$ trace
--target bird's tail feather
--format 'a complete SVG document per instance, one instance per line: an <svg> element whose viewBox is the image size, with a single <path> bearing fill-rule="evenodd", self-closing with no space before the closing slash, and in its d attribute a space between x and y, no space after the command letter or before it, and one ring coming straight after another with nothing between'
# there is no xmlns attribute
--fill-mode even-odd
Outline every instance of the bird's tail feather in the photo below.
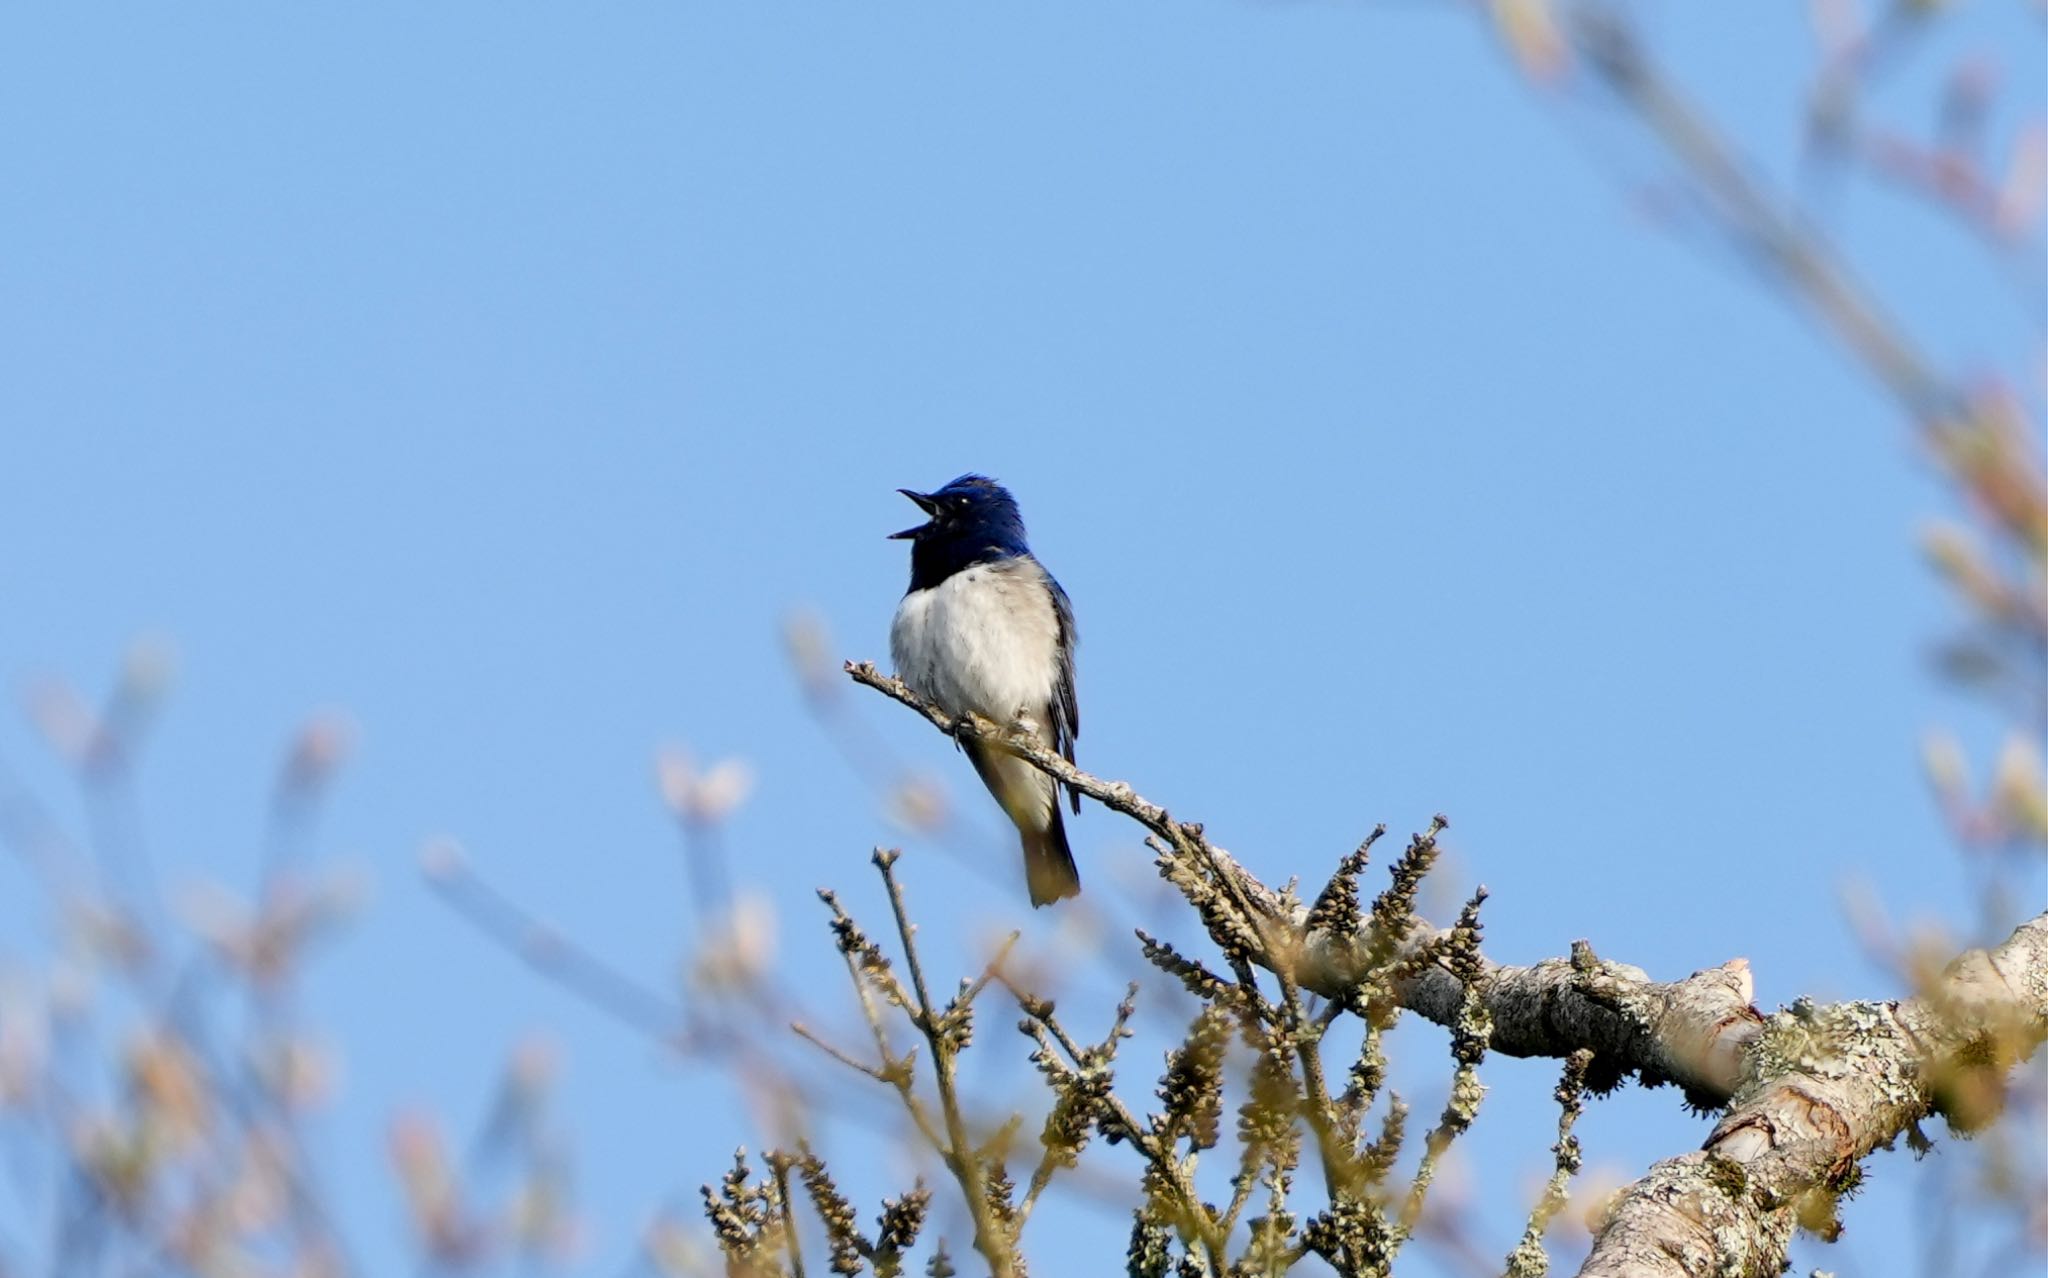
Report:
<svg viewBox="0 0 2048 1278"><path fill-rule="evenodd" d="M1068 843L1059 806L1055 803L1051 809L1052 821L1043 831L1021 830L1028 886L1032 904L1039 907L1079 894L1081 889L1078 871Z"/></svg>
<svg viewBox="0 0 2048 1278"><path fill-rule="evenodd" d="M1022 841L1028 886L1034 907L1079 894L1079 876L1067 839L1055 783L1029 763L1004 753L998 748L968 741L963 746L978 773L1017 828Z"/></svg>

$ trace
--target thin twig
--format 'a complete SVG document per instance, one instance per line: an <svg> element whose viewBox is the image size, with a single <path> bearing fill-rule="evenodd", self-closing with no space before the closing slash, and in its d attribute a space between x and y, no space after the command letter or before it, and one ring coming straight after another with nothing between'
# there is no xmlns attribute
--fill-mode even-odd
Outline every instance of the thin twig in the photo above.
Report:
<svg viewBox="0 0 2048 1278"><path fill-rule="evenodd" d="M957 1052L950 1020L933 1007L900 883L892 871L897 853L878 850L873 859L885 882L917 1005L913 1020L926 1039L947 1133L943 1157L962 1187L975 1229L974 1244L998 1278L1008 1278L1014 1271L1014 1240L1000 1237L987 1198L987 1182L980 1156L970 1142L956 1084Z"/></svg>
<svg viewBox="0 0 2048 1278"><path fill-rule="evenodd" d="M790 1192L788 1172L791 1160L785 1155L768 1155L768 1161L777 1190L783 1223L782 1232L791 1267L791 1278L806 1278L799 1235Z"/></svg>
<svg viewBox="0 0 2048 1278"><path fill-rule="evenodd" d="M1520 1244L1506 1259L1506 1278L1546 1278L1549 1261L1542 1242L1550 1222L1567 1203L1570 1179L1581 1169L1581 1148L1572 1130L1584 1107L1586 1075L1594 1054L1583 1049L1568 1058L1555 1095L1561 1109L1557 1129L1558 1140L1553 1146L1554 1170L1530 1215Z"/></svg>
<svg viewBox="0 0 2048 1278"><path fill-rule="evenodd" d="M799 1037L812 1044L840 1063L879 1082L890 1083L892 1077L881 1068L871 1066L856 1059L846 1052L824 1040L801 1022L791 1022L790 1027Z"/></svg>

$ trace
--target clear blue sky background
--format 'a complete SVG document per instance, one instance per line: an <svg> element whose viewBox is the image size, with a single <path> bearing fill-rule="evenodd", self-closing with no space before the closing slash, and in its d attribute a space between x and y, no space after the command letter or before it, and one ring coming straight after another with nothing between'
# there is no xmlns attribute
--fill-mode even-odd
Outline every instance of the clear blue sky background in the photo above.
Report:
<svg viewBox="0 0 2048 1278"><path fill-rule="evenodd" d="M686 880L650 768L658 742L749 760L760 780L728 843L781 915L781 960L796 985L839 979L810 889L830 882L875 916L866 849L903 838L805 713L777 635L790 609L814 610L846 657L884 657L910 510L893 492L978 468L1010 482L1082 621L1082 762L1197 816L1261 875L1319 877L1378 819L1404 834L1441 809L1454 819L1448 884L1490 886L1489 951L1506 962L1560 954L1575 937L1667 977L1746 954L1763 1002L1893 991L1858 955L1838 895L1860 880L1903 915L1968 919L1967 886L1917 771L1922 730L1974 719L1928 676L1924 653L1954 615L1912 548L1941 499L1904 425L1857 371L1727 259L1696 251L1644 217L1629 187L1659 176L1654 151L1602 114L1530 91L1477 16L1460 6L1141 2L924 8L779 4L13 10L0 37L0 679L53 673L102 689L138 633L170 636L181 674L143 775L145 821L168 880L247 882L278 752L309 710L343 707L362 734L318 839L375 885L364 915L321 961L310 1007L347 1062L320 1146L369 1272L396 1272L406 1240L382 1153L386 1117L416 1103L471 1123L509 1045L538 1029L564 1044L561 1123L577 1137L587 1273L620 1272L647 1217L756 1141L717 1073L674 1062L523 970L436 904L414 868L424 838L452 834L502 887L656 985L692 940ZM2031 323L1967 241L1947 239L1909 202L1849 185L1822 206L1949 367L2027 367ZM1771 175L1789 176L1813 45L1798 5L1723 16L1653 5L1648 32ZM1487 1255L1510 1247L1550 1137L1553 1063L1498 1062L1474 1151ZM1985 51L2007 78L1998 136L2043 103L2039 22L2018 6L1979 6L1887 82L1879 102L1920 123L1954 53ZM1595 1108L1582 1129L1592 1162L1627 1174L1704 1136L1669 1093L1630 1092ZM1842 1248L1800 1257L1850 1274L1910 1273L1909 1164L1880 1157ZM993 882L910 843L913 891L940 915L1047 936L1005 860ZM853 705L896 750L979 804L965 767L920 723L869 696ZM1123 1245L1120 1218L1071 1209L1039 1273L1105 1273ZM1093 810L1074 829L1092 893L1143 867L1131 829ZM48 924L14 865L0 866L0 960L45 952ZM0 760L72 809L64 780L20 715L0 721ZM935 960L949 973L977 961L961 930L934 927ZM825 1137L864 1195L859 1128Z"/></svg>

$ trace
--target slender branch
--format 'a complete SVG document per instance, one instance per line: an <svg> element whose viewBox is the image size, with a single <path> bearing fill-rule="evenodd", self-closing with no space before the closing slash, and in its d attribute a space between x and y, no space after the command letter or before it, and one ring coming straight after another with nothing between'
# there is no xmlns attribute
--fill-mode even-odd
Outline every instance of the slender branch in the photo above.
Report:
<svg viewBox="0 0 2048 1278"><path fill-rule="evenodd" d="M839 1063L880 1082L891 1083L891 1074L883 1067L870 1066L823 1039L801 1022L791 1022L790 1029L801 1038L817 1047Z"/></svg>
<svg viewBox="0 0 2048 1278"><path fill-rule="evenodd" d="M1591 1052L1580 1051L1569 1057L1554 1095L1560 1106L1557 1142L1553 1145L1554 1171L1529 1216L1521 1242L1507 1258L1506 1278L1543 1278L1548 1273L1549 1259L1542 1242L1550 1223L1568 1202L1570 1180L1582 1167L1582 1150L1573 1129L1584 1108L1586 1076L1592 1059Z"/></svg>
<svg viewBox="0 0 2048 1278"><path fill-rule="evenodd" d="M1476 1075L1492 1031L1480 982L1482 960L1479 955L1479 910L1488 893L1481 886L1469 900L1444 947L1449 968L1464 993L1452 1031L1451 1048L1456 1067L1449 1096L1438 1122L1426 1136L1424 1152L1398 1216L1395 1235L1398 1244L1412 1234L1420 1219L1426 1196L1444 1152L1472 1125L1485 1092Z"/></svg>
<svg viewBox="0 0 2048 1278"><path fill-rule="evenodd" d="M1014 1273L1014 1241L1002 1235L989 1205L987 1179L981 1156L969 1140L963 1111L957 1092L957 1041L953 1009L943 1013L932 1004L915 941L915 928L909 918L900 883L892 872L897 853L877 850L873 859L884 878L917 1005L912 1019L928 1044L946 1132L945 1160L961 1185L975 1229L974 1245L991 1267L994 1278L1007 1278ZM978 991L988 980L987 974L973 988ZM965 1001L954 1005L964 1013Z"/></svg>
<svg viewBox="0 0 2048 1278"><path fill-rule="evenodd" d="M805 1271L798 1229L793 1207L788 1175L791 1161L787 1156L770 1154L767 1159L776 1191L783 1223L782 1235L791 1268L791 1278L805 1278Z"/></svg>
<svg viewBox="0 0 2048 1278"><path fill-rule="evenodd" d="M1160 1177L1177 1211L1199 1235L1200 1244L1211 1257L1213 1273L1224 1273L1227 1235L1202 1200L1192 1177L1192 1161L1176 1158L1170 1141L1137 1117L1114 1092L1104 1092L1096 1122L1107 1137L1128 1142ZM1050 1003L1020 991L1005 982L1026 1016L1032 1034L1043 1050L1051 1051L1046 1036L1059 1043L1077 1069L1085 1068L1088 1054L1059 1022Z"/></svg>
<svg viewBox="0 0 2048 1278"><path fill-rule="evenodd" d="M1030 1059L1054 1091L1054 1103L1041 1130L1042 1155L1015 1216L1014 1230L1020 1235L1042 1193L1058 1170L1075 1167L1092 1130L1114 1133L1118 1121L1135 1133L1137 1127L1113 1092L1114 1072L1120 1044L1131 1035L1128 1022L1135 1013L1139 984L1131 982L1101 1043L1083 1050L1055 1021L1051 1002L1023 992L1000 970L995 976L1028 1016L1017 1028L1036 1044ZM1072 1065L1062 1060L1054 1038L1065 1048ZM1126 1137L1111 1134L1112 1141Z"/></svg>
<svg viewBox="0 0 2048 1278"><path fill-rule="evenodd" d="M844 949L843 956L864 1017L869 1027L882 1063L876 1076L894 1087L919 1133L928 1145L943 1158L946 1154L946 1145L916 1093L914 1083L914 1050L899 1057L894 1053L868 982L870 976L879 981L886 977L890 984L885 987L892 1001L905 1006L900 988L894 985L892 976L864 968L854 949ZM837 918L851 925L832 893L820 892L821 896L834 911ZM867 1067L848 1061L864 1073L869 1072ZM799 1033L815 1042L819 1041L799 1028Z"/></svg>
<svg viewBox="0 0 2048 1278"><path fill-rule="evenodd" d="M1221 1217L1219 1227L1227 1235L1233 1232L1252 1193L1261 1180L1260 1169L1256 1166L1242 1168L1232 1178L1233 1196Z"/></svg>

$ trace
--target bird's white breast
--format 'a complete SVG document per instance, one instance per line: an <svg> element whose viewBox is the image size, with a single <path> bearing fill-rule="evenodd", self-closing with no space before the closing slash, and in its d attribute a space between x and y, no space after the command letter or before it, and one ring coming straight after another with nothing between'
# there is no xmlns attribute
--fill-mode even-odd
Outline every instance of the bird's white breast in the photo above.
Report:
<svg viewBox="0 0 2048 1278"><path fill-rule="evenodd" d="M1042 569L1031 559L1015 559L966 567L934 587L905 595L891 629L891 652L899 674L912 688L953 713L969 710L1004 723L1021 717L1041 726L1058 678L1058 624Z"/></svg>

